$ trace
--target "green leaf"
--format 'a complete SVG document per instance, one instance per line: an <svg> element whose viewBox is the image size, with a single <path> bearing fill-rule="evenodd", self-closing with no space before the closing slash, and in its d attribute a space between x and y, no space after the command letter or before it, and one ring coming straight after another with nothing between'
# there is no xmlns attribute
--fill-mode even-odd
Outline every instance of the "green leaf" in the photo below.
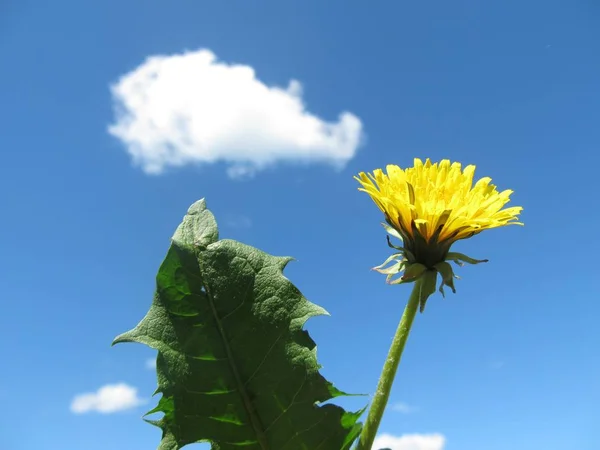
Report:
<svg viewBox="0 0 600 450"><path fill-rule="evenodd" d="M315 344L303 327L308 318L328 314L324 309L309 302L281 272L292 258L276 257L233 240L218 240L217 224L202 200L193 204L174 235L167 255L158 272L154 300L145 318L132 330L117 337L114 342L140 342L157 350L158 393L163 394L157 406L147 414L164 413L161 419L147 421L162 428L163 434L159 450L174 450L195 442L211 442L214 450L347 450L360 432L359 416L362 411L350 413L335 405L322 403L344 394L319 374Z"/></svg>

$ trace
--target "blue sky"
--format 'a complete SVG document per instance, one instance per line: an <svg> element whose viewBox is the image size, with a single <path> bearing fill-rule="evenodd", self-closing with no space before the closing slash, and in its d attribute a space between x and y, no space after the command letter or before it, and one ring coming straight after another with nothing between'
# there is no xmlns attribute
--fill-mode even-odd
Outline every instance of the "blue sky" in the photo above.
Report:
<svg viewBox="0 0 600 450"><path fill-rule="evenodd" d="M459 269L458 294L430 298L425 314L418 315L380 431L398 437L394 450L592 450L600 448L600 373L596 257L600 248L594 232L600 223L597 207L600 130L600 6L591 1L409 2L306 1L302 2L78 2L66 0L44 4L10 1L0 4L0 125L2 219L0 223L1 337L0 398L4 407L0 448L8 450L130 450L155 448L161 432L139 419L151 403L112 413L73 413L71 406L76 396L121 383L138 391L112 389L113 396L130 396L130 405L149 398L155 387L155 374L145 366L154 353L140 344L109 347L114 336L136 325L150 306L155 273L168 248L169 238L191 202L205 196L220 225L222 237L237 239L274 254L296 257L285 273L312 301L326 308L332 316L310 320L307 327L318 344L323 373L345 392L372 393L410 287L385 285L383 276L369 270L389 256L379 212L366 195L359 193L352 175L392 163L407 167L415 157L446 158L478 166L476 176L491 176L500 189L514 189L513 204L524 206L524 226L494 230L457 245L455 249L491 262ZM228 71L233 63L254 68L256 76L236 90L216 76L204 92L195 77L184 77L201 48L216 56L210 68ZM216 131L202 138L212 152L187 154L171 141L172 152L156 157L169 124L182 133L180 144L195 130ZM127 74L137 81L148 57L163 55L161 85L152 85L151 77L117 97L114 90ZM141 127L127 126L127 115L115 115L115 108L148 95L135 114ZM218 104L228 133L205 124ZM158 117L168 121L151 136L143 126ZM196 101L208 92L216 94L198 110ZM343 406L362 407L364 399L345 399ZM336 139L326 139L320 126L327 123ZM263 108L255 122L247 107ZM421 435L421 441L409 445L407 435ZM338 116L346 111L352 119L342 124ZM120 123L122 131L109 133L109 126ZM241 102L246 87L255 93ZM188 50L180 66L171 64ZM271 125L281 118L283 132ZM128 149L139 149L135 163Z"/></svg>

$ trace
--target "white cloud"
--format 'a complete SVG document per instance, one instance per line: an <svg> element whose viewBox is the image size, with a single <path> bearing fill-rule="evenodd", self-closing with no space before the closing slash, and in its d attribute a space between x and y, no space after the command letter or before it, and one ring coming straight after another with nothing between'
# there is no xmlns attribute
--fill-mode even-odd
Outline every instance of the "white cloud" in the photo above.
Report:
<svg viewBox="0 0 600 450"><path fill-rule="evenodd" d="M156 357L152 358L150 358L146 360L145 365L147 369L152 370L156 369Z"/></svg>
<svg viewBox="0 0 600 450"><path fill-rule="evenodd" d="M250 66L220 62L210 50L202 49L181 54L152 56L132 71L122 76L111 88L116 115L114 123L109 126L109 132L124 143L135 164L150 174L159 174L169 167L177 167L189 164L208 164L221 161L227 163L229 177L249 177L259 170L278 162L321 162L341 169L355 154L362 139L362 122L351 112L342 112L336 122L327 122L306 110L302 97L302 86L297 80L291 80L286 88L266 85L256 77L254 69Z"/></svg>
<svg viewBox="0 0 600 450"><path fill-rule="evenodd" d="M101 387L95 392L77 395L73 400L70 406L71 412L77 414L81 414L95 411L100 413L107 414L134 408L146 402L137 396L137 389L130 386L124 383L110 384Z"/></svg>
<svg viewBox="0 0 600 450"><path fill-rule="evenodd" d="M445 443L445 437L437 432L433 434L407 434L400 436L395 436L388 434L383 434L377 437L373 445L372 450L378 450L388 448L392 450L443 450Z"/></svg>
<svg viewBox="0 0 600 450"><path fill-rule="evenodd" d="M417 408L414 407L403 402L398 402L391 405L391 409L394 411L399 412L405 414L409 414L417 411Z"/></svg>

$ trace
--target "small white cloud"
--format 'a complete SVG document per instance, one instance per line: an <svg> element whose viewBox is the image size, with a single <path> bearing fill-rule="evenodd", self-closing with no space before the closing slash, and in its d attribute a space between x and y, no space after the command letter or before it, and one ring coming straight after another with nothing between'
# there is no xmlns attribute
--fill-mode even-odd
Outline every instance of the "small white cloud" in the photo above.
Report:
<svg viewBox="0 0 600 450"><path fill-rule="evenodd" d="M286 88L267 85L257 78L251 66L219 62L215 55L206 48L181 54L152 56L132 71L122 76L111 88L115 111L115 122L109 126L109 132L124 143L135 164L140 166L148 174L159 174L169 167L177 167L189 164L208 164L222 161L228 164L227 174L233 178L247 178L253 176L255 172L277 162L319 162L341 168L354 156L363 137L362 124L359 118L350 112L342 112L336 122L328 122L306 110L302 97L302 86L297 80L291 80Z"/></svg>
<svg viewBox="0 0 600 450"><path fill-rule="evenodd" d="M109 384L101 387L95 392L77 395L73 400L70 406L70 411L76 414L81 414L94 411L105 414L109 414L134 408L146 402L137 396L137 389L130 386L124 383L117 384Z"/></svg>
<svg viewBox="0 0 600 450"><path fill-rule="evenodd" d="M398 402L391 405L391 409L394 411L399 412L405 414L409 414L417 411L417 408L414 407L403 402Z"/></svg>
<svg viewBox="0 0 600 450"><path fill-rule="evenodd" d="M445 437L438 433L433 434L407 434L400 436L395 436L388 434L383 434L377 437L372 447L372 450L388 449L395 450L443 450L445 443Z"/></svg>
<svg viewBox="0 0 600 450"><path fill-rule="evenodd" d="M156 358L150 358L146 360L145 365L147 369L152 370L156 369Z"/></svg>

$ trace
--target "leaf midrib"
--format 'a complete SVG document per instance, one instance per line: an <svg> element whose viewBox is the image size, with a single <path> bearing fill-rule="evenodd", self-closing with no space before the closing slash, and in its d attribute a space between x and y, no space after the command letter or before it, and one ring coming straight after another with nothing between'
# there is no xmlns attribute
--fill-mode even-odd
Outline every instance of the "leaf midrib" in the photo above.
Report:
<svg viewBox="0 0 600 450"><path fill-rule="evenodd" d="M202 283L206 292L212 314L217 326L223 345L225 349L228 361L242 399L243 404L250 419L251 425L256 435L257 440L262 450L269 450L265 432L256 413L254 406L245 388L233 356L233 353L230 346L223 326L214 304L214 299L210 288L203 278ZM199 266L202 267L201 258L198 258Z"/></svg>

